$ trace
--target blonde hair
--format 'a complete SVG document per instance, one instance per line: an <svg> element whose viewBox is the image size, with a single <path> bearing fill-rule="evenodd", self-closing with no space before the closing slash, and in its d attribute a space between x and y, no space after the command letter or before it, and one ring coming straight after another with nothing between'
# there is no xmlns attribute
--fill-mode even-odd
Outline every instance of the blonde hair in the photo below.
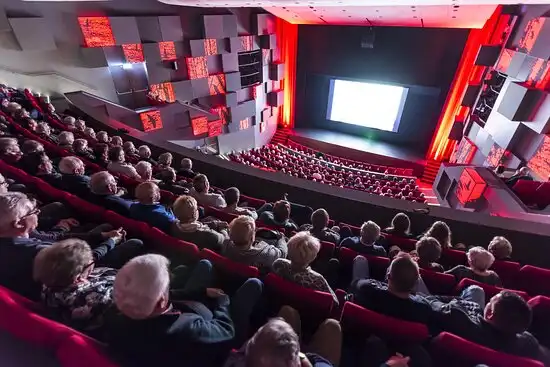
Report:
<svg viewBox="0 0 550 367"><path fill-rule="evenodd" d="M512 253L512 246L510 242L506 238L502 236L495 236L491 241L488 246L488 251L492 253L497 260L505 259L510 257Z"/></svg>
<svg viewBox="0 0 550 367"><path fill-rule="evenodd" d="M175 215L181 223L190 223L198 220L198 206L197 202L193 197L186 195L182 195L176 199L173 205L173 210Z"/></svg>
<svg viewBox="0 0 550 367"><path fill-rule="evenodd" d="M320 243L318 239L309 234L309 232L302 231L291 237L288 243L288 258L292 263L298 267L307 267L316 257L320 249Z"/></svg>
<svg viewBox="0 0 550 367"><path fill-rule="evenodd" d="M145 319L151 315L163 295L167 295L169 290L170 276L168 269L169 261L166 257L156 254L148 254L133 258L129 261L119 270L115 279L113 291L114 301L119 311L125 315L133 319Z"/></svg>
<svg viewBox="0 0 550 367"><path fill-rule="evenodd" d="M471 267L479 271L485 271L489 269L492 265L495 259L492 253L491 253L479 245L468 250L467 255L468 261Z"/></svg>
<svg viewBox="0 0 550 367"><path fill-rule="evenodd" d="M33 268L33 276L36 281L41 283L50 288L64 288L72 284L78 276L84 272L87 268L93 264L93 255L90 246L83 240L71 238L56 243L41 250L35 258Z"/></svg>
<svg viewBox="0 0 550 367"><path fill-rule="evenodd" d="M249 247L253 242L255 238L255 221L249 216L245 215L241 215L231 221L229 225L229 238L236 246L241 247Z"/></svg>
<svg viewBox="0 0 550 367"><path fill-rule="evenodd" d="M361 227L361 239L363 243L368 244L372 244L377 240L379 239L380 235L380 228L375 222L371 221L366 221Z"/></svg>

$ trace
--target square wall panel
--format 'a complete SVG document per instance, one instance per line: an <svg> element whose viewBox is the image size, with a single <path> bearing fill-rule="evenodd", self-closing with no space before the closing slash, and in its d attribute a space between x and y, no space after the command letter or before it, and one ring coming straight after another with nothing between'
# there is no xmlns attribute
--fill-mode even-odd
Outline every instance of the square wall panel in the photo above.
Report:
<svg viewBox="0 0 550 367"><path fill-rule="evenodd" d="M223 72L227 73L230 72L237 72L239 71L238 60L238 54L236 53L230 53L228 54L224 54L220 57L222 57L222 68Z"/></svg>
<svg viewBox="0 0 550 367"><path fill-rule="evenodd" d="M141 41L145 43L160 42L163 40L160 26L159 21L159 17L155 16L151 16L149 17L136 17L136 20Z"/></svg>
<svg viewBox="0 0 550 367"><path fill-rule="evenodd" d="M234 37L238 36L238 34L237 17L234 15L223 15L223 20L224 34L222 38Z"/></svg>
<svg viewBox="0 0 550 367"><path fill-rule="evenodd" d="M141 43L141 40L138 27L137 22L135 17L109 17L113 34L117 45Z"/></svg>
<svg viewBox="0 0 550 367"><path fill-rule="evenodd" d="M224 35L224 15L204 15L203 18L203 23L204 37L207 38L213 38L213 39L229 37L229 35Z"/></svg>
<svg viewBox="0 0 550 367"><path fill-rule="evenodd" d="M255 17L256 35L267 35L275 33L276 22L276 18L273 14L265 13L263 14L256 14Z"/></svg>
<svg viewBox="0 0 550 367"><path fill-rule="evenodd" d="M158 17L163 41L171 41L180 42L184 40L183 27L182 29L181 18L178 16L160 16Z"/></svg>
<svg viewBox="0 0 550 367"><path fill-rule="evenodd" d="M52 31L49 27L45 18L10 18L9 21L14 34L20 46L23 51L44 51L57 49Z"/></svg>

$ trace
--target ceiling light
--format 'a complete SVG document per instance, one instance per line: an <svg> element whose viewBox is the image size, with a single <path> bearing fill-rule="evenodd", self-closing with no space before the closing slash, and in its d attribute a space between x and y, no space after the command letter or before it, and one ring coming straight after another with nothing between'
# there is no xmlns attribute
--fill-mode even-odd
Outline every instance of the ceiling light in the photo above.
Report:
<svg viewBox="0 0 550 367"><path fill-rule="evenodd" d="M122 65L122 69L127 70L132 69L132 64L130 63L123 63Z"/></svg>

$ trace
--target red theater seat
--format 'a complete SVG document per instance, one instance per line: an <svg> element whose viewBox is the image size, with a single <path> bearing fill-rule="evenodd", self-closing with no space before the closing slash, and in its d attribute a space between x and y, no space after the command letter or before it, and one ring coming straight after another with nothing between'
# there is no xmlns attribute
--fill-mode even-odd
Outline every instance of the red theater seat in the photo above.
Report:
<svg viewBox="0 0 550 367"><path fill-rule="evenodd" d="M537 188L534 195L535 195L536 201L538 208L543 209L547 207L550 203L550 182L544 182Z"/></svg>
<svg viewBox="0 0 550 367"><path fill-rule="evenodd" d="M453 292L457 284L454 276L449 274L440 273L429 270L424 269L420 269L420 273L422 278L425 283L431 294L440 295L451 295Z"/></svg>
<svg viewBox="0 0 550 367"><path fill-rule="evenodd" d="M217 268L227 275L234 276L238 276L245 280L248 278L258 278L260 275L259 271L257 267L251 266L246 265L235 262L208 249L202 249L200 252L200 258L210 260Z"/></svg>
<svg viewBox="0 0 550 367"><path fill-rule="evenodd" d="M471 285L476 285L480 287L485 291L486 301L490 300L493 296L504 290L510 291L515 293L519 295L527 301L530 297L526 292L517 290L509 289L493 286L487 284L481 283L471 279L465 278L460 281L456 287L455 292L458 295L465 288Z"/></svg>
<svg viewBox="0 0 550 367"><path fill-rule="evenodd" d="M213 207L205 207L205 216L212 216L220 220L225 221L229 223L234 219L238 217L238 215L228 213Z"/></svg>
<svg viewBox="0 0 550 367"><path fill-rule="evenodd" d="M369 264L370 276L375 279L380 280L384 280L387 269L390 263L389 258L372 256L361 255L368 259ZM339 259L341 268L351 271L354 259L359 253L348 248L344 247L340 247L339 252Z"/></svg>
<svg viewBox="0 0 550 367"><path fill-rule="evenodd" d="M525 205L531 205L537 203L536 191L540 185L540 182L536 181L528 180L518 180L512 188L512 190Z"/></svg>
<svg viewBox="0 0 550 367"><path fill-rule="evenodd" d="M178 239L167 234L155 227L149 227L144 234L145 240L150 242L156 246L175 255L182 254L185 258L185 260L192 261L199 258L199 249L195 244Z"/></svg>
<svg viewBox="0 0 550 367"><path fill-rule="evenodd" d="M246 203L246 206L252 207L256 209L260 208L262 206L266 203L266 201L241 194L239 203Z"/></svg>
<svg viewBox="0 0 550 367"><path fill-rule="evenodd" d="M537 296L530 299L528 303L532 309L533 317L530 329L529 330L541 343L547 347L550 347L550 328L547 326L550 325L550 298L543 296Z"/></svg>
<svg viewBox="0 0 550 367"><path fill-rule="evenodd" d="M389 234L383 233L383 236L390 245L394 245L398 246L404 251L409 252L415 249L416 244L417 240L405 238Z"/></svg>
<svg viewBox="0 0 550 367"><path fill-rule="evenodd" d="M359 236L360 234L360 227L354 226L353 225L342 222L340 222L340 227L346 226L350 228L354 236Z"/></svg>
<svg viewBox="0 0 550 367"><path fill-rule="evenodd" d="M421 343L429 338L429 332L427 326L423 324L401 320L381 314L372 311L350 302L344 304L341 321L342 327L345 334L360 335L368 336L369 334L373 334L387 340L414 343Z"/></svg>
<svg viewBox="0 0 550 367"><path fill-rule="evenodd" d="M117 228L120 227L124 228L128 233L135 237L141 238L145 236L143 235L149 231L149 225L143 222L127 218L107 209L104 214L104 220Z"/></svg>
<svg viewBox="0 0 550 367"><path fill-rule="evenodd" d="M504 286L510 288L515 288L517 287L519 272L522 266L518 263L509 261L502 261L496 260L493 264L491 269L495 271L499 276L502 281Z"/></svg>
<svg viewBox="0 0 550 367"><path fill-rule="evenodd" d="M485 364L492 367L544 367L543 363L529 359L515 356L493 350L466 340L450 333L444 332L433 339L430 344L430 351L436 362L434 365L441 366L472 366L480 364Z"/></svg>
<svg viewBox="0 0 550 367"><path fill-rule="evenodd" d="M529 265L525 265L520 269L518 278L519 288L525 291L534 296L537 295L545 295L550 296L550 270L541 268L534 266Z"/></svg>
<svg viewBox="0 0 550 367"><path fill-rule="evenodd" d="M446 268L451 268L458 265L466 265L467 261L466 252L462 251L450 249L443 249L440 260L440 263Z"/></svg>

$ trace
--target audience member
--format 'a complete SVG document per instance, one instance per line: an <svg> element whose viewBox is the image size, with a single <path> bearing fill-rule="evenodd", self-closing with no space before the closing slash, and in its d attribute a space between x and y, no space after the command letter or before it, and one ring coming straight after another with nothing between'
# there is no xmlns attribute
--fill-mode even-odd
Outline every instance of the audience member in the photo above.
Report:
<svg viewBox="0 0 550 367"><path fill-rule="evenodd" d="M432 237L436 239L440 244L443 249L452 248L451 239L451 232L449 226L445 222L441 221L437 221L432 224L432 226L422 235L418 238L427 237Z"/></svg>
<svg viewBox="0 0 550 367"><path fill-rule="evenodd" d="M53 135L50 126L45 122L41 122L38 124L37 131L37 135L41 138L53 144L57 145L59 141L58 140L57 136Z"/></svg>
<svg viewBox="0 0 550 367"><path fill-rule="evenodd" d="M199 215L197 200L190 196L182 195L173 203L173 211L178 220L172 227L170 234L187 242L195 243L200 248L206 248L218 252L222 252L224 241L228 237L226 230L228 226L226 222L218 221L210 222L206 224L198 221Z"/></svg>
<svg viewBox="0 0 550 367"><path fill-rule="evenodd" d="M340 234L336 231L328 227L330 219L328 212L324 209L317 209L312 213L311 218L311 225L309 224L302 225L300 228L301 231L308 231L312 235L317 238L321 241L331 242L337 245L340 243Z"/></svg>
<svg viewBox="0 0 550 367"><path fill-rule="evenodd" d="M104 248L97 248L93 251L85 241L77 239L68 239L53 244L40 250L34 260L33 278L42 285L42 299L46 306L61 316L62 320L77 329L89 332L101 328L104 322L104 316L112 304L112 290L116 273L116 269L101 267L95 267L95 262L107 253ZM114 238L114 242L120 242L122 238Z"/></svg>
<svg viewBox="0 0 550 367"><path fill-rule="evenodd" d="M491 241L488 246L488 251L492 253L496 260L505 261L511 261L512 247L511 243L504 237L500 236L495 236Z"/></svg>
<svg viewBox="0 0 550 367"><path fill-rule="evenodd" d="M444 272L444 268L437 262L441 256L442 250L441 246L435 238L431 237L422 237L416 244L416 251L418 255L417 263L420 268L438 272Z"/></svg>
<svg viewBox="0 0 550 367"><path fill-rule="evenodd" d="M0 137L0 158L9 164L13 165L18 163L22 156L22 153L19 145L17 139L8 137Z"/></svg>
<svg viewBox="0 0 550 367"><path fill-rule="evenodd" d="M131 141L126 141L125 143L124 141L123 148L125 153L127 157L131 157L133 159L137 161L139 161L139 155L137 150L135 147L134 143Z"/></svg>
<svg viewBox="0 0 550 367"><path fill-rule="evenodd" d="M113 136L111 139L110 144L114 147L122 147L123 145L123 139L119 136Z"/></svg>
<svg viewBox="0 0 550 367"><path fill-rule="evenodd" d="M72 132L68 131L62 131L58 136L58 146L62 148L67 150L72 151L73 147L74 139L74 135Z"/></svg>
<svg viewBox="0 0 550 367"><path fill-rule="evenodd" d="M221 209L228 213L239 215L245 215L249 216L255 220L258 218L258 214L256 212L253 208L247 208L239 207L238 204L240 200L240 192L237 187L232 187L224 190L224 199L226 203L226 207Z"/></svg>
<svg viewBox="0 0 550 367"><path fill-rule="evenodd" d="M167 152L166 152L159 155L157 163L157 167L162 170L169 168L170 168L173 160L173 157L171 153Z"/></svg>
<svg viewBox="0 0 550 367"><path fill-rule="evenodd" d="M121 315L116 315L108 324L108 341L113 350L121 354L128 365L137 366L166 365L206 366L217 365L220 357L225 357L232 347L240 346L245 340L247 335L250 315L262 292L262 283L257 279L249 279L236 291L231 299L221 289L209 288L214 280L212 264L206 260L201 260L185 280L173 278L172 283L185 283L179 291L170 292L170 274L168 270L169 260L160 255L148 254L130 260L117 274L114 286L114 301Z"/></svg>
<svg viewBox="0 0 550 367"><path fill-rule="evenodd" d="M144 161L140 161L135 165L135 169L138 174L139 174L141 182L142 181L149 181L158 182L158 180L153 180L152 176L153 172L153 169L151 163Z"/></svg>
<svg viewBox="0 0 550 367"><path fill-rule="evenodd" d="M100 143L108 144L110 143L110 139L107 132L105 131L99 131L96 135L96 140Z"/></svg>
<svg viewBox="0 0 550 367"><path fill-rule="evenodd" d="M82 161L76 157L63 157L59 163L59 170L62 174L60 186L64 190L76 195L86 198L90 195L90 177L85 174L85 167Z"/></svg>
<svg viewBox="0 0 550 367"><path fill-rule="evenodd" d="M50 158L43 152L26 156L24 162L25 160L25 165L24 169L29 173L37 177L55 187L60 187L62 178L61 176L55 169Z"/></svg>
<svg viewBox="0 0 550 367"><path fill-rule="evenodd" d="M91 195L89 195L90 200L104 206L106 209L114 211L122 215L128 216L130 208L133 203L133 201L122 198L123 191L119 189L115 179L108 171L101 171L93 174L90 178L90 187Z"/></svg>
<svg viewBox="0 0 550 367"><path fill-rule="evenodd" d="M360 254L374 256L386 257L387 253L383 246L378 245L377 242L380 238L380 227L375 223L371 221L368 221L361 226L360 237L348 237L342 241L341 246L349 248L359 253Z"/></svg>
<svg viewBox="0 0 550 367"><path fill-rule="evenodd" d="M218 208L226 208L226 203L222 195L214 193L209 193L210 185L207 176L202 174L197 174L193 180L193 187L190 191L190 195L196 199L200 205L213 207Z"/></svg>
<svg viewBox="0 0 550 367"><path fill-rule="evenodd" d="M34 174L33 172L36 172L36 168L37 162L36 156L45 155L44 148L42 144L34 140L27 140L22 144L21 150L22 156L18 162L18 166L27 172Z"/></svg>
<svg viewBox="0 0 550 367"><path fill-rule="evenodd" d="M529 168L527 167L522 167L516 171L511 177L506 180L505 179L505 183L508 187L512 187L520 180L526 180L533 181L533 177L530 174Z"/></svg>
<svg viewBox="0 0 550 367"><path fill-rule="evenodd" d="M96 163L104 168L107 168L110 162L109 157L109 148L108 144L101 143L97 143L94 147L94 151L96 159L95 160Z"/></svg>
<svg viewBox="0 0 550 367"><path fill-rule="evenodd" d="M283 236L276 242L276 245L271 245L261 240L257 240L255 236L256 227L254 219L249 216L241 215L233 220L229 225L229 240L225 243L224 256L234 261L261 268L271 268L273 262L279 258L285 258L288 252L286 242Z"/></svg>
<svg viewBox="0 0 550 367"><path fill-rule="evenodd" d="M297 224L292 221L290 217L291 206L289 202L284 200L281 200L276 202L273 206L272 211L267 210L262 212L259 217L259 221L267 225L281 227L283 227L288 230L295 231L299 230Z"/></svg>
<svg viewBox="0 0 550 367"><path fill-rule="evenodd" d="M196 174L192 169L192 160L188 158L183 158L180 163L180 168L178 172L178 175L188 178L192 179L194 178Z"/></svg>
<svg viewBox="0 0 550 367"><path fill-rule="evenodd" d="M169 168L162 171L159 176L160 182L158 183L159 187L163 190L169 191L177 195L185 195L189 194L189 189L181 184L186 184L182 182L176 182L176 178L177 178L175 170L173 168Z"/></svg>
<svg viewBox="0 0 550 367"><path fill-rule="evenodd" d="M273 264L273 269L276 274L287 280L298 284L306 288L329 293L333 296L334 301L338 304L338 299L330 286L324 277L320 274L311 269L310 265L316 258L321 246L319 240L311 235L307 232L299 232L290 238L288 242L288 259L279 258Z"/></svg>
<svg viewBox="0 0 550 367"><path fill-rule="evenodd" d="M76 120L74 117L70 116L66 116L62 121L63 123L68 129L73 130L75 127Z"/></svg>
<svg viewBox="0 0 550 367"><path fill-rule="evenodd" d="M73 152L77 155L86 159L93 162L97 159L90 149L88 149L88 141L85 139L76 139L73 144Z"/></svg>
<svg viewBox="0 0 550 367"><path fill-rule="evenodd" d="M404 213L401 212L395 215L391 222L391 226L383 230L385 233L396 236L404 238L410 238L414 237L410 231L410 225L411 225L409 217Z"/></svg>
<svg viewBox="0 0 550 367"><path fill-rule="evenodd" d="M130 178L137 180L141 180L141 177L136 170L132 165L125 162L125 157L123 148L120 146L115 146L110 149L109 155L110 162L107 167L110 172L122 174Z"/></svg>
<svg viewBox="0 0 550 367"><path fill-rule="evenodd" d="M445 272L445 273L454 275L458 282L465 278L472 279L476 281L498 287L502 287L502 283L498 275L494 271L488 270L492 265L495 259L492 253L479 246L468 249L467 256L469 266L459 265Z"/></svg>
<svg viewBox="0 0 550 367"><path fill-rule="evenodd" d="M77 119L75 123L75 131L82 133L85 131L86 127L85 121L81 119Z"/></svg>
<svg viewBox="0 0 550 367"><path fill-rule="evenodd" d="M95 141L96 139L96 134L93 128L89 127L86 127L84 131L84 134L86 137Z"/></svg>
<svg viewBox="0 0 550 367"><path fill-rule="evenodd" d="M140 160L143 160L148 162L155 166L157 165L157 162L153 159L151 157L151 152L150 148L147 145L143 145L138 148L138 154L140 158Z"/></svg>
<svg viewBox="0 0 550 367"><path fill-rule="evenodd" d="M130 217L133 219L145 222L152 226L160 229L165 232L170 232L171 226L176 220L176 218L171 210L159 203L161 195L159 187L154 182L145 182L138 185L135 191L135 195L138 202L131 205L130 210Z"/></svg>

